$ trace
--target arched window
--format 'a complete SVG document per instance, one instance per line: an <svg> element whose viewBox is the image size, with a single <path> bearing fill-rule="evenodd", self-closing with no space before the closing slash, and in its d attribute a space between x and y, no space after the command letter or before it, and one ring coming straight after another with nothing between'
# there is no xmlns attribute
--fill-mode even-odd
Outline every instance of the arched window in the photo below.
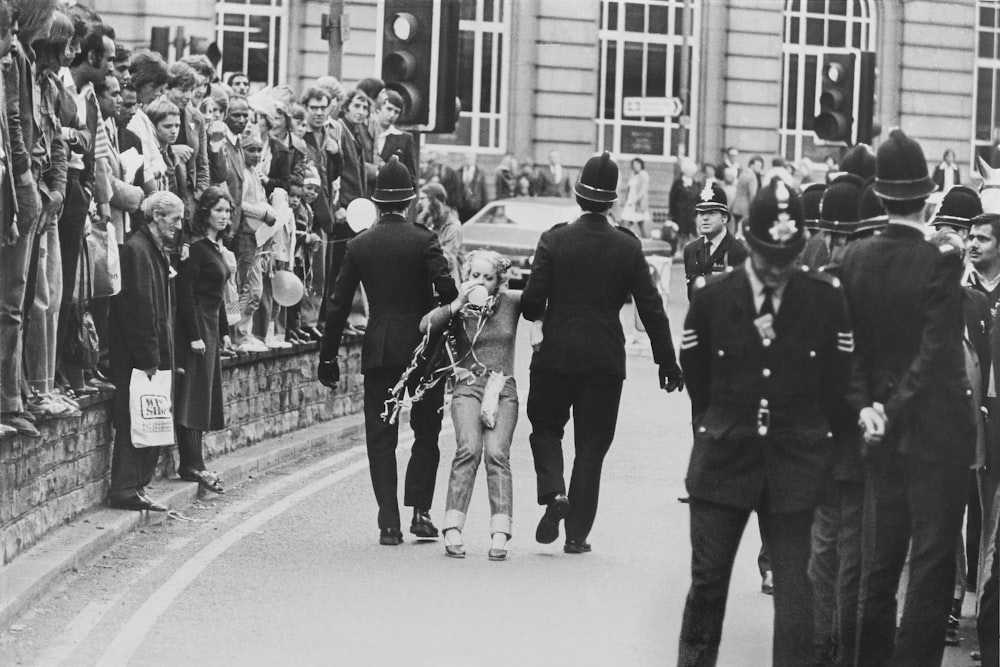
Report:
<svg viewBox="0 0 1000 667"><path fill-rule="evenodd" d="M268 85L285 83L287 75L288 33L288 0L224 0L216 3L216 41L222 52L221 73L223 77L235 72L247 73L250 83Z"/></svg>
<svg viewBox="0 0 1000 667"><path fill-rule="evenodd" d="M973 152L987 160L991 157L993 142L1000 137L1000 7L995 0L978 0L977 5L977 49L976 53L974 102L975 116L973 143Z"/></svg>
<svg viewBox="0 0 1000 667"><path fill-rule="evenodd" d="M875 42L875 16L869 0L786 0L782 48L783 56L783 95L781 120L779 130L781 155L787 160L797 161L803 157L822 159L828 154L838 154L839 146L828 147L813 134L818 80L818 65L821 54L833 51L873 51Z"/></svg>
<svg viewBox="0 0 1000 667"><path fill-rule="evenodd" d="M697 47L699 0L603 0L601 9L599 91L596 116L599 146L612 152L652 159L675 158L684 136L674 100L682 97L682 88L686 78L692 105L697 99ZM692 117L698 117L696 108L686 111ZM690 137L686 142L687 148L696 144Z"/></svg>

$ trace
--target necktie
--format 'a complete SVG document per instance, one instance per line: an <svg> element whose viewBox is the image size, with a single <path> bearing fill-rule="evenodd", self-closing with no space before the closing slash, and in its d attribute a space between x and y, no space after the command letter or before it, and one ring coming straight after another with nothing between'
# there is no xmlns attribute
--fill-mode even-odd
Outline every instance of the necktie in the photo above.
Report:
<svg viewBox="0 0 1000 667"><path fill-rule="evenodd" d="M704 273L711 273L712 269L711 252L711 247L708 239L703 237L703 245L700 254L700 262L701 268Z"/></svg>
<svg viewBox="0 0 1000 667"><path fill-rule="evenodd" d="M763 301L760 308L759 313L760 316L769 315L775 316L774 304L772 297L773 293L773 289L769 287L764 287L762 291L763 297Z"/></svg>

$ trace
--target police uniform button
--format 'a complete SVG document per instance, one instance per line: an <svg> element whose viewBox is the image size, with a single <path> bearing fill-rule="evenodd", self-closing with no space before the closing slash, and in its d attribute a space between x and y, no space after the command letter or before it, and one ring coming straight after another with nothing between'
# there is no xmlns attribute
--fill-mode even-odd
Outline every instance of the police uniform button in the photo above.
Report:
<svg viewBox="0 0 1000 667"><path fill-rule="evenodd" d="M760 407L763 408L767 408L769 405L769 401L766 399L762 398L760 401Z"/></svg>
<svg viewBox="0 0 1000 667"><path fill-rule="evenodd" d="M706 427L702 426L698 428L698 432L700 433L704 433L707 431Z"/></svg>
<svg viewBox="0 0 1000 667"><path fill-rule="evenodd" d="M815 358L817 355L815 350L810 350L809 355L810 358Z"/></svg>
<svg viewBox="0 0 1000 667"><path fill-rule="evenodd" d="M768 368L764 368L762 371L762 376L765 378L769 378L771 375L771 370Z"/></svg>
<svg viewBox="0 0 1000 667"><path fill-rule="evenodd" d="M971 391L973 390L969 389L965 391L967 396L971 396L973 392Z"/></svg>
<svg viewBox="0 0 1000 667"><path fill-rule="evenodd" d="M762 340L762 344L765 348L770 347L771 343L772 345L772 340L769 338L765 338Z"/></svg>
<svg viewBox="0 0 1000 667"><path fill-rule="evenodd" d="M725 356L725 352L722 350L718 350L718 355L719 357L723 357Z"/></svg>
<svg viewBox="0 0 1000 667"><path fill-rule="evenodd" d="M833 433L832 432L828 432L827 434L827 438L831 438L833 437Z"/></svg>

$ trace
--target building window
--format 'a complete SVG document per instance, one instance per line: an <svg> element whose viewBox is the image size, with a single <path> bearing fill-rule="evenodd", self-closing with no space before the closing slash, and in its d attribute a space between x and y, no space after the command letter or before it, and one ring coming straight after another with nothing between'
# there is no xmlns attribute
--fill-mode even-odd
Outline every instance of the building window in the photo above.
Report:
<svg viewBox="0 0 1000 667"><path fill-rule="evenodd" d="M220 72L224 79L231 73L244 72L255 87L285 83L287 68L288 36L288 0L228 0L216 3L216 41L220 46L223 56L220 66Z"/></svg>
<svg viewBox="0 0 1000 667"><path fill-rule="evenodd" d="M463 106L455 132L447 135L427 135L427 144L444 148L466 147L481 153L503 154L506 149L507 116L505 112L509 85L509 13L511 0L462 0L459 45L458 95Z"/></svg>
<svg viewBox="0 0 1000 667"><path fill-rule="evenodd" d="M974 101L975 117L973 143L974 155L980 155L989 163L995 142L1000 138L1000 5L994 0L979 0L977 4L978 11Z"/></svg>
<svg viewBox="0 0 1000 667"><path fill-rule="evenodd" d="M598 145L616 154L635 155L654 160L669 160L690 152L689 146L695 145L694 137L687 138L675 99L683 99L682 89L686 77L691 107L686 112L687 117L696 117L697 83L697 45L699 0L603 0L601 9L599 91L596 119L598 130ZM686 62L686 73L681 74Z"/></svg>
<svg viewBox="0 0 1000 667"><path fill-rule="evenodd" d="M829 154L839 156L840 145L827 145L814 135L813 130L819 74L818 69L819 58L824 52L873 51L875 36L875 18L869 0L786 0L784 16L783 53L783 95L780 134L780 154L787 160L797 161L804 157L821 160Z"/></svg>

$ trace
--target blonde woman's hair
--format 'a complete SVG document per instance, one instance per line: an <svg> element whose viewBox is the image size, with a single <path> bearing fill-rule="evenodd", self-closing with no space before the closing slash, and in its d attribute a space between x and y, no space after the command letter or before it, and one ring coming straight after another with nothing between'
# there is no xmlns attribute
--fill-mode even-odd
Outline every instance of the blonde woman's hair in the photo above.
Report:
<svg viewBox="0 0 1000 667"><path fill-rule="evenodd" d="M467 254L463 263L461 272L463 281L468 280L471 272L471 263L475 260L479 259L490 263L496 273L498 281L497 283L498 291L506 287L509 279L508 272L511 267L511 261L499 253L491 250L481 249L476 249Z"/></svg>

